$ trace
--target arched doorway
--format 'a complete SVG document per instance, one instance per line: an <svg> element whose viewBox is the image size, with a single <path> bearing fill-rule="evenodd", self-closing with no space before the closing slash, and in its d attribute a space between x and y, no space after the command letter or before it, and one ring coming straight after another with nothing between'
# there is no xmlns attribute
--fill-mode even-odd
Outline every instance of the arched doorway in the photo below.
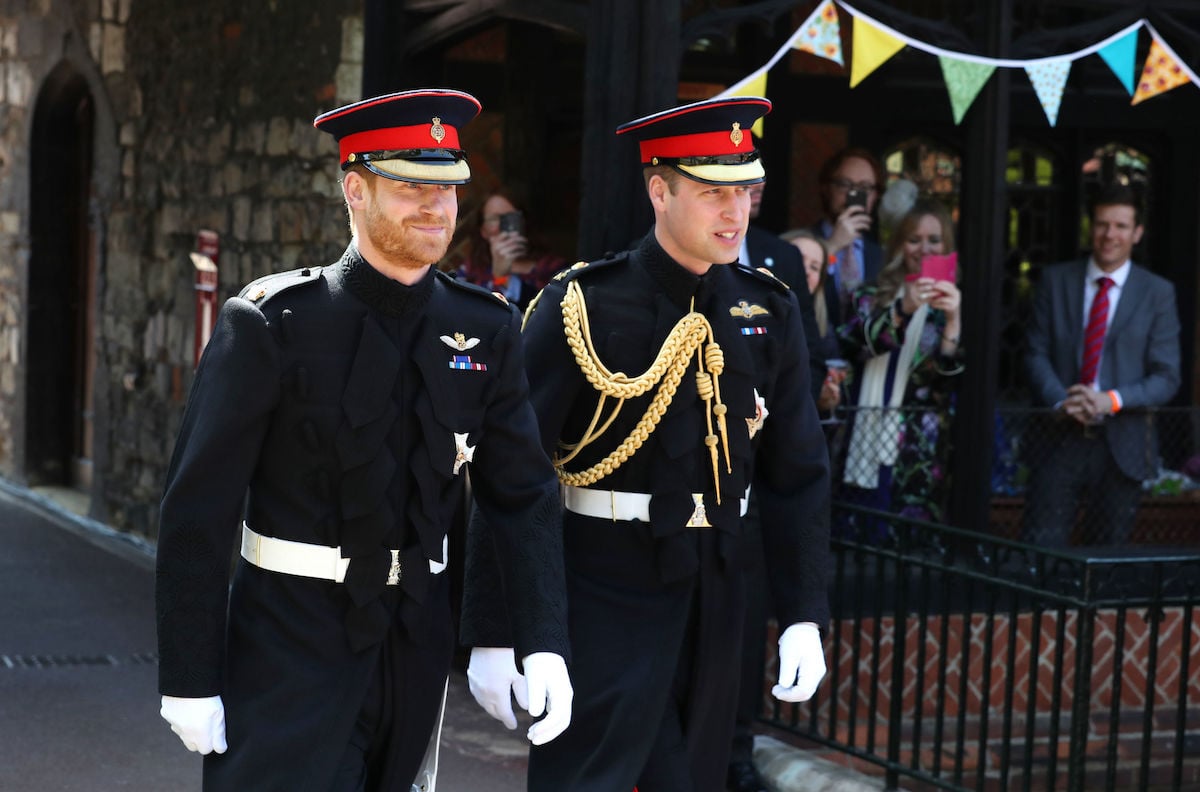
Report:
<svg viewBox="0 0 1200 792"><path fill-rule="evenodd" d="M96 247L90 217L95 108L94 100L84 77L66 62L59 64L47 78L38 97L33 116L30 158L30 223L31 251L28 276L26 386L26 476L30 484L64 485L90 490L93 431L92 399L94 371L93 345L96 265Z"/></svg>

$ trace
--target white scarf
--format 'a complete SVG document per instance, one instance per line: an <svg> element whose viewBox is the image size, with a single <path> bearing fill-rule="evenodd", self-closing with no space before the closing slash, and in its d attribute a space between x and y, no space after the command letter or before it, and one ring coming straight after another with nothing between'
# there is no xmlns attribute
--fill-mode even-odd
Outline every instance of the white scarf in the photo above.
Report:
<svg viewBox="0 0 1200 792"><path fill-rule="evenodd" d="M903 344L900 349L888 409L884 409L883 401L890 351L873 357L864 365L857 407L861 408L856 413L850 439L843 479L846 483L866 489L875 489L878 485L878 469L880 465L893 465L898 457L902 419L900 412L912 363L918 349L929 308L927 303L921 303L908 320ZM903 283L897 294L898 300L904 297ZM867 338L868 348L873 350L873 346ZM864 324L864 333L868 332L868 325Z"/></svg>

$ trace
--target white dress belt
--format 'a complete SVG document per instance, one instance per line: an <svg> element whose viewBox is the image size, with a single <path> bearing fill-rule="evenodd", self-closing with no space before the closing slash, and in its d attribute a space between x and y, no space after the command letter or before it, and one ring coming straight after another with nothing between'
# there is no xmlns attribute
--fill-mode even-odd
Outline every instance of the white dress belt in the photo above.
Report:
<svg viewBox="0 0 1200 792"><path fill-rule="evenodd" d="M564 485L561 492L563 507L567 510L580 515L615 521L639 521L650 522L649 510L651 495L646 493L615 491ZM739 500L740 513L743 517L747 513L749 492L747 487L746 495ZM692 494L693 500L699 504L703 498L703 494Z"/></svg>
<svg viewBox="0 0 1200 792"><path fill-rule="evenodd" d="M341 548L299 542L260 535L243 522L241 556L254 566L271 571L332 581L342 583L351 559L342 557ZM391 550L391 564L386 585L398 585L401 577L399 550ZM436 564L443 569L445 564ZM431 561L431 572L435 563Z"/></svg>

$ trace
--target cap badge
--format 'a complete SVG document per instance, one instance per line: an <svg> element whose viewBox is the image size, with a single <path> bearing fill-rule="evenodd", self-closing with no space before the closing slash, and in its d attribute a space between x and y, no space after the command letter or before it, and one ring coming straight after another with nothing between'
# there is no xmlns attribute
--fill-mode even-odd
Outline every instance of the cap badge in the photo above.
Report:
<svg viewBox="0 0 1200 792"><path fill-rule="evenodd" d="M732 130L730 134L730 139L735 147L740 146L744 138L744 134L741 129L739 122L733 122L732 126Z"/></svg>
<svg viewBox="0 0 1200 792"><path fill-rule="evenodd" d="M729 311L731 316L749 319L761 315L769 315L769 310L762 306L757 304L751 303L745 300L740 300L736 306L730 307Z"/></svg>
<svg viewBox="0 0 1200 792"><path fill-rule="evenodd" d="M446 135L445 127L441 123L440 117L433 117L430 132L431 136L439 145Z"/></svg>
<svg viewBox="0 0 1200 792"><path fill-rule="evenodd" d="M480 343L480 339L476 338L466 338L464 334L456 332L453 337L443 335L439 337L442 342L452 349L463 351L468 350Z"/></svg>

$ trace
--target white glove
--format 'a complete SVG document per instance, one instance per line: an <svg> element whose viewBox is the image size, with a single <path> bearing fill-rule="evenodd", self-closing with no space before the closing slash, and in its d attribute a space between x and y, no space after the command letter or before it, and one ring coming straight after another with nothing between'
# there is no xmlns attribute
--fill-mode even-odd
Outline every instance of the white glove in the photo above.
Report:
<svg viewBox="0 0 1200 792"><path fill-rule="evenodd" d="M205 755L211 752L224 753L227 749L225 730L225 720L223 704L220 696L204 698L182 698L163 695L161 703L160 715L170 724L172 731L178 735L188 750Z"/></svg>
<svg viewBox="0 0 1200 792"><path fill-rule="evenodd" d="M542 745L556 738L570 725L572 711L573 691L564 659L558 654L547 652L536 652L523 658L528 693L526 709L536 718L545 712L545 717L533 724L526 735L533 745Z"/></svg>
<svg viewBox="0 0 1200 792"><path fill-rule="evenodd" d="M511 730L516 728L517 722L512 706L512 696L516 695L519 706L528 710L527 690L524 678L516 668L514 651L510 648L476 647L471 650L467 673L470 692L479 705L490 715L498 720Z"/></svg>
<svg viewBox="0 0 1200 792"><path fill-rule="evenodd" d="M772 695L781 701L794 702L806 701L812 697L826 672L826 662L817 624L810 622L791 624L779 638L779 683L772 688Z"/></svg>

